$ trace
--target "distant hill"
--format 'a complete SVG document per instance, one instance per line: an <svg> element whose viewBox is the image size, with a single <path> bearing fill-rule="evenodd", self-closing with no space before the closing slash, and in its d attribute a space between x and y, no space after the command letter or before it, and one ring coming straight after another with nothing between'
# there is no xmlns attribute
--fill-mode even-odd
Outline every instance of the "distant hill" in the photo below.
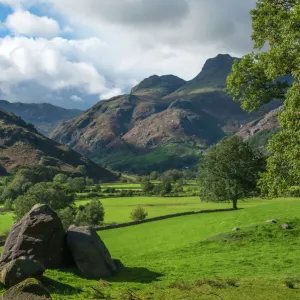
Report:
<svg viewBox="0 0 300 300"><path fill-rule="evenodd" d="M147 173L152 170L162 171L171 168L185 168L197 165L199 156L202 150L216 143L226 135L237 133L242 125L261 116L279 105L277 103L266 106L261 112L251 115L241 109L240 105L224 93L225 81L236 59L228 55L219 55L207 61L199 75L192 80L187 82L175 76L169 75L160 77L156 76L149 77L132 89L131 94L118 96L106 101L101 101L78 117L72 120L61 123L51 134L51 138L70 147L100 163L120 171L131 171L137 173Z"/></svg>
<svg viewBox="0 0 300 300"><path fill-rule="evenodd" d="M36 166L40 164L56 167L59 171L71 174L76 171L76 167L84 165L86 169L87 175L92 178L104 181L110 181L117 178L114 174L81 155L68 147L57 143L44 136L37 131L32 124L28 124L20 118L4 111L0 109L0 171L1 173L14 171L20 167L29 166Z"/></svg>
<svg viewBox="0 0 300 300"><path fill-rule="evenodd" d="M38 130L38 131L47 136L54 130L60 122L72 119L80 115L82 112L81 110L73 109L67 109L56 106L46 103L19 103L21 102L11 103L4 100L0 100L0 108L7 112L11 112L20 117L25 121L33 124Z"/></svg>

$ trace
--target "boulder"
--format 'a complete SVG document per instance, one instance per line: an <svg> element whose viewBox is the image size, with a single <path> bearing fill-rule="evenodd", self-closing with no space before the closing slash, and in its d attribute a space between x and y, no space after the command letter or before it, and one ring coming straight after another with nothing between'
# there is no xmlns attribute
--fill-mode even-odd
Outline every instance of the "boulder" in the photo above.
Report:
<svg viewBox="0 0 300 300"><path fill-rule="evenodd" d="M1 273L0 281L7 287L11 287L27 279L32 277L37 278L41 277L45 271L45 267L39 262L34 260L27 259L27 258L22 257L20 258L12 261L8 263L2 268Z"/></svg>
<svg viewBox="0 0 300 300"><path fill-rule="evenodd" d="M62 224L56 213L47 205L38 204L33 207L19 222L13 225L6 240L0 259L0 267L2 267L9 262L20 257L25 257L32 260L36 260L43 264L47 268L58 268L63 266L63 250L65 239L65 232Z"/></svg>
<svg viewBox="0 0 300 300"><path fill-rule="evenodd" d="M52 299L51 296L47 290L37 279L30 278L9 289L2 297L3 300L39 300Z"/></svg>
<svg viewBox="0 0 300 300"><path fill-rule="evenodd" d="M270 219L272 220L268 220L265 222L270 223L276 223L278 222L274 219Z"/></svg>
<svg viewBox="0 0 300 300"><path fill-rule="evenodd" d="M235 227L234 229L233 227L233 231L239 231L241 229L239 227Z"/></svg>
<svg viewBox="0 0 300 300"><path fill-rule="evenodd" d="M66 235L67 237L67 244L75 262L82 276L88 278L92 278L97 279L110 277L117 272L117 267L105 245L97 233L93 228L89 227L81 227L71 226L68 230Z"/></svg>
<svg viewBox="0 0 300 300"><path fill-rule="evenodd" d="M287 230L287 229L291 229L293 228L289 225L287 224L283 224L282 223L281 228Z"/></svg>

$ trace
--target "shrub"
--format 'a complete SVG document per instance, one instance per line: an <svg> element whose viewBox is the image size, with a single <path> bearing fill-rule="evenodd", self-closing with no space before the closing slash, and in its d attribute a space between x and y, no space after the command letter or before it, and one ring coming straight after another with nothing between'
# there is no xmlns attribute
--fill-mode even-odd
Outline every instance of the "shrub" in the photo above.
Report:
<svg viewBox="0 0 300 300"><path fill-rule="evenodd" d="M85 190L86 184L86 179L82 177L78 177L76 178L69 178L68 180L68 184L70 188L73 192L83 192Z"/></svg>
<svg viewBox="0 0 300 300"><path fill-rule="evenodd" d="M60 173L61 174L58 174L54 177L53 182L54 182L58 183L63 184L67 183L68 179L68 176L64 174Z"/></svg>
<svg viewBox="0 0 300 300"><path fill-rule="evenodd" d="M65 229L67 229L67 228L75 223L74 221L76 216L76 210L75 208L71 206L72 207L67 207L58 211L58 214L60 218Z"/></svg>
<svg viewBox="0 0 300 300"><path fill-rule="evenodd" d="M84 206L80 207L76 215L75 222L76 226L87 226L91 225L93 226L100 225L100 224L104 219L104 208L101 202L97 200L94 200Z"/></svg>
<svg viewBox="0 0 300 300"><path fill-rule="evenodd" d="M8 200L7 198L4 204L4 208L3 206L4 211L11 211L13 207L13 200L9 198Z"/></svg>
<svg viewBox="0 0 300 300"><path fill-rule="evenodd" d="M131 220L136 221L140 221L145 220L148 215L148 214L142 206L139 206L134 209L133 210L130 215Z"/></svg>

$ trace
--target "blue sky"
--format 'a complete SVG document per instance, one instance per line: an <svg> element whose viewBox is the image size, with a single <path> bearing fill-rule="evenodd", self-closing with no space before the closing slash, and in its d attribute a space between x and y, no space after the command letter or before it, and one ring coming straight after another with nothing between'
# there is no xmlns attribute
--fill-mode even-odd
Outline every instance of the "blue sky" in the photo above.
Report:
<svg viewBox="0 0 300 300"><path fill-rule="evenodd" d="M49 102L64 107L85 109L97 102L127 92L136 84L144 78L153 75L173 74L188 80L198 74L206 60L220 53L228 53L235 56L240 56L251 50L251 20L248 11L255 7L255 0L240 1L236 0L156 0L0 0L0 94L2 98L12 102Z"/></svg>

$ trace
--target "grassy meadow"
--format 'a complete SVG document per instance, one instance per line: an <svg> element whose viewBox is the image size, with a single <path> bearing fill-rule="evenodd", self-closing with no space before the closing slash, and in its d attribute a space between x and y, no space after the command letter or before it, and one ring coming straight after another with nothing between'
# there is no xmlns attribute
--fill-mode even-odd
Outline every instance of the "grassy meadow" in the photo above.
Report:
<svg viewBox="0 0 300 300"><path fill-rule="evenodd" d="M234 211L185 216L123 228L98 232L114 258L120 259L126 268L113 278L99 281L84 279L69 270L47 270L42 280L51 292L53 299L172 299L215 299L242 300L263 299L300 299L300 262L299 258L300 240L300 199L277 199L273 200L252 199L239 203L240 210ZM116 223L128 221L130 213L135 206L142 205L151 217L179 212L206 209L226 208L231 207L231 203L202 203L198 197L153 197L137 196L135 197L109 197L101 199L105 209L105 223ZM0 214L0 235L8 231L13 221L13 214ZM112 184L106 186L118 189L140 189L140 184ZM283 222L292 225L293 229L284 231L280 226ZM76 201L76 205L83 205L92 199L84 199ZM265 223L269 219L278 219L278 224ZM235 227L240 227L241 231L231 231ZM0 285L0 294L5 291Z"/></svg>

